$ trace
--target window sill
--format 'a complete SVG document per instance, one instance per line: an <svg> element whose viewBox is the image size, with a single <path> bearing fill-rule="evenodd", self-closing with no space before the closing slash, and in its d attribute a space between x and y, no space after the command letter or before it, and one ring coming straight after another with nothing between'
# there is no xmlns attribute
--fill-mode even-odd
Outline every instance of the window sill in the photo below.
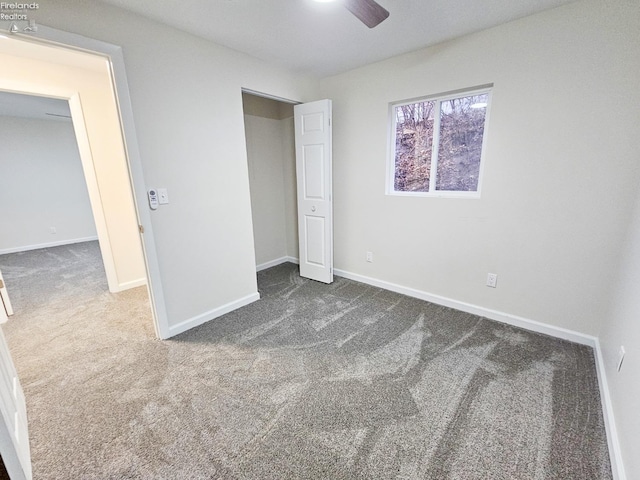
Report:
<svg viewBox="0 0 640 480"><path fill-rule="evenodd" d="M480 199L481 197L480 192L454 192L450 191L442 192L444 191L432 192L407 192L389 191L385 193L387 196L410 197L422 198L426 197L437 198L450 198L473 199Z"/></svg>

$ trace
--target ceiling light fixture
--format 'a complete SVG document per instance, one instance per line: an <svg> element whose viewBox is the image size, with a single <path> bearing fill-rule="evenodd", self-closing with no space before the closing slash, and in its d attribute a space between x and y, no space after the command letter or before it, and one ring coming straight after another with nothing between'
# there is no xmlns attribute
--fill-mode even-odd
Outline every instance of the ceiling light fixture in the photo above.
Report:
<svg viewBox="0 0 640 480"><path fill-rule="evenodd" d="M369 28L373 28L389 17L389 12L374 0L342 0L343 6L354 15ZM325 3L332 2L336 0L315 0L316 2Z"/></svg>

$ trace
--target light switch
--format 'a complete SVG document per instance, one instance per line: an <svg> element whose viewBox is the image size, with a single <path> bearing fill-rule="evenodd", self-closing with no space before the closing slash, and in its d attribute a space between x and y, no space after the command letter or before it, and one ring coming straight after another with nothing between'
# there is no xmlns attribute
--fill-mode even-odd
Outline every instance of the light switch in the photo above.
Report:
<svg viewBox="0 0 640 480"><path fill-rule="evenodd" d="M168 193L166 188L159 188L157 189L159 204L168 204L169 202Z"/></svg>

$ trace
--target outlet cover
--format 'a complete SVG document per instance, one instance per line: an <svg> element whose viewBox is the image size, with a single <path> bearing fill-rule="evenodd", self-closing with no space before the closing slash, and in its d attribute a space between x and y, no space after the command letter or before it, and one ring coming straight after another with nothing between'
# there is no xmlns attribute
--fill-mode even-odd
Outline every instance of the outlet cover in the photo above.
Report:
<svg viewBox="0 0 640 480"><path fill-rule="evenodd" d="M370 263L374 262L373 261L373 252L366 252L366 261Z"/></svg>
<svg viewBox="0 0 640 480"><path fill-rule="evenodd" d="M497 284L497 274L492 273L488 273L487 276L487 278L486 285L493 288L496 288Z"/></svg>
<svg viewBox="0 0 640 480"><path fill-rule="evenodd" d="M169 202L168 192L166 188L159 188L157 189L159 204L163 205L164 204L168 204Z"/></svg>

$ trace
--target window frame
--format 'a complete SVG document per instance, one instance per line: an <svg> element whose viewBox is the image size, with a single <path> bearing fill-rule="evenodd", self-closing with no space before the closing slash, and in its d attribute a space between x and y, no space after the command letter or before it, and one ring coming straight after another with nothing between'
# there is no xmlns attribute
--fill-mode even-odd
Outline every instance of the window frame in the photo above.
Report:
<svg viewBox="0 0 640 480"><path fill-rule="evenodd" d="M389 139L387 158L386 190L385 195L413 197L432 197L465 198L480 199L486 152L486 144L490 111L492 100L493 83L480 86L413 98L389 103L389 121L388 125ZM482 94L487 94L487 100L482 141L482 146L478 176L478 186L476 191L466 191L436 190L437 172L440 137L441 102L457 98ZM414 104L421 102L435 102L434 119L434 133L432 142L431 171L436 173L429 177L429 192L401 191L395 190L396 155L396 107Z"/></svg>

